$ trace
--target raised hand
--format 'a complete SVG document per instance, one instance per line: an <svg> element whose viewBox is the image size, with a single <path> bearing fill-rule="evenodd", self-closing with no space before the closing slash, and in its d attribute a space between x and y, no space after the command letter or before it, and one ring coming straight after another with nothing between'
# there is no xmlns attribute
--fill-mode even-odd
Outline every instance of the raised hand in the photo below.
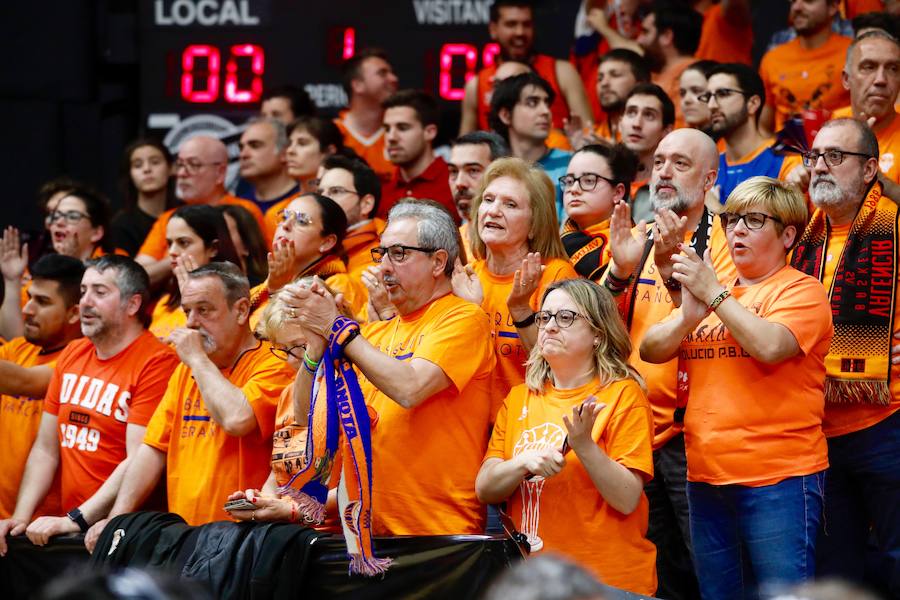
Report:
<svg viewBox="0 0 900 600"><path fill-rule="evenodd" d="M511 312L531 312L531 298L540 286L541 277L544 267L541 262L541 256L539 252L529 252L522 261L521 268L516 270L511 291L507 298L507 305Z"/></svg>
<svg viewBox="0 0 900 600"><path fill-rule="evenodd" d="M270 292L274 292L280 289L292 281L299 273L299 268L298 259L293 241L286 240L282 240L273 244L273 250L267 254L268 270L267 286Z"/></svg>
<svg viewBox="0 0 900 600"><path fill-rule="evenodd" d="M701 260L694 249L681 242L678 247L682 254L675 254L671 256L673 267L672 277L682 284L683 288L689 290L694 297L708 306L717 295L724 289L717 277L711 261L709 248Z"/></svg>
<svg viewBox="0 0 900 600"><path fill-rule="evenodd" d="M10 226L4 230L2 238L0 238L0 272L5 280L19 284L27 266L27 259L28 255L27 244L20 245L20 233L17 228Z"/></svg>
<svg viewBox="0 0 900 600"><path fill-rule="evenodd" d="M379 266L371 265L362 272L361 277L363 284L368 290L370 309L370 318L377 317L382 320L396 315L396 309L390 301L384 283L383 274Z"/></svg>
<svg viewBox="0 0 900 600"><path fill-rule="evenodd" d="M591 397L578 406L573 406L571 418L563 414L563 422L566 427L569 445L578 455L585 447L596 444L592 438L592 430L597 417L606 405L602 403L598 403L595 398Z"/></svg>
<svg viewBox="0 0 900 600"><path fill-rule="evenodd" d="M610 249L612 257L612 274L621 279L625 279L635 272L643 254L646 241L647 224L641 220L637 226L638 237L636 238L632 231L631 211L627 202L620 202L615 205L610 223Z"/></svg>
<svg viewBox="0 0 900 600"><path fill-rule="evenodd" d="M468 301L480 306L483 302L484 296L483 288L477 275L470 265L462 265L461 261L457 258L451 279L451 284L454 295Z"/></svg>

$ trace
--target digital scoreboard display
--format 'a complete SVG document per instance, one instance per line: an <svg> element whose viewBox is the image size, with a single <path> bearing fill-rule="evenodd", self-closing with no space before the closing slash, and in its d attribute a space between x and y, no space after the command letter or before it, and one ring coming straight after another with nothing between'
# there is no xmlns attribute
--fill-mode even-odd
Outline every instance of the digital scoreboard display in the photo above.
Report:
<svg viewBox="0 0 900 600"><path fill-rule="evenodd" d="M403 87L423 88L441 100L442 109L456 117L466 81L485 65L493 64L499 49L490 41L487 27L492 0L156 0L140 3L139 29L141 114L150 129L165 128L193 115L210 114L239 121L258 111L260 99L268 87L289 84L304 86L324 114L334 114L346 104L346 96L340 84L340 65L360 48L375 46L386 50Z"/></svg>

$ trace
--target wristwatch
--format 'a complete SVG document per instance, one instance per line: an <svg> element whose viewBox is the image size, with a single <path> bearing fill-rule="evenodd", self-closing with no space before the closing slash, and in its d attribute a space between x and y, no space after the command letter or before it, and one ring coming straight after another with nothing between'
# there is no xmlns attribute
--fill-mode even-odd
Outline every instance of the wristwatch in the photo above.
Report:
<svg viewBox="0 0 900 600"><path fill-rule="evenodd" d="M71 510L67 513L67 517L72 521L78 525L82 533L86 533L89 529L89 526L82 513L80 509L77 507Z"/></svg>

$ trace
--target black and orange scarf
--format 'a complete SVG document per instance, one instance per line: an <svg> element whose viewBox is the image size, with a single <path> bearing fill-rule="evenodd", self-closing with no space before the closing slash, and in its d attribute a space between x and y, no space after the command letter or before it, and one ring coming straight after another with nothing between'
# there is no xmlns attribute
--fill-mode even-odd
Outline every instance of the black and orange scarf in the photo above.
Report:
<svg viewBox="0 0 900 600"><path fill-rule="evenodd" d="M863 403L886 405L890 404L890 354L897 279L897 244L898 206L882 194L881 183L875 183L868 192L849 231L848 238L839 259L829 293L835 331L829 351L825 359L826 371L825 396L828 403ZM831 228L823 211L817 209L794 251L791 264L799 270L822 280L825 268L823 257L827 249Z"/></svg>
<svg viewBox="0 0 900 600"><path fill-rule="evenodd" d="M607 251L609 240L610 221L608 220L593 225L582 231L572 219L567 219L562 230L561 238L566 252L575 269L582 277L595 281L599 281L606 268L608 260Z"/></svg>

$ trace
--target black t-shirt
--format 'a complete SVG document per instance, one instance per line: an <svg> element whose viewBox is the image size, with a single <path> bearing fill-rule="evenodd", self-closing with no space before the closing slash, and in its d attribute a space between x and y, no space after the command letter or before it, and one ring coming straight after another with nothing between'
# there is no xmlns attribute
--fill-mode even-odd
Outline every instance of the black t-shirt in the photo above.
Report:
<svg viewBox="0 0 900 600"><path fill-rule="evenodd" d="M132 210L120 212L112 221L109 237L112 247L121 249L127 252L129 256L134 257L138 252L145 239L156 220L154 216L148 214L137 208Z"/></svg>

